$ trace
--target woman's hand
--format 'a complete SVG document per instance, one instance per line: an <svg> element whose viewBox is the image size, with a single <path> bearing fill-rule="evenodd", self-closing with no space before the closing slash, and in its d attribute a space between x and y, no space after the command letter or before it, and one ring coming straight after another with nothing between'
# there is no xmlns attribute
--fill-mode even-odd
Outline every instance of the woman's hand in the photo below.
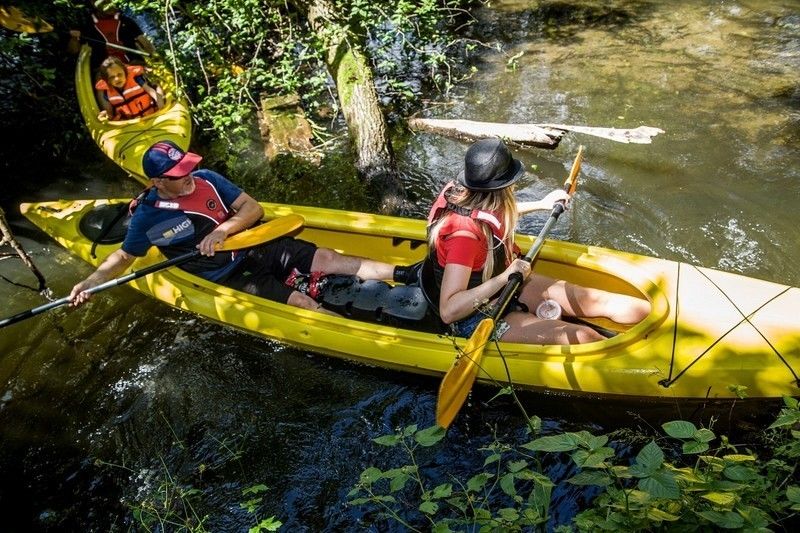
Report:
<svg viewBox="0 0 800 533"><path fill-rule="evenodd" d="M524 280L531 272L531 264L527 260L518 258L512 261L511 263L502 274L506 279L506 284L508 280L513 273L518 272L522 275Z"/></svg>
<svg viewBox="0 0 800 533"><path fill-rule="evenodd" d="M570 195L564 190L559 188L552 191L546 196L541 200L542 203L550 206L549 209L552 209L559 202L563 202L566 210L569 206Z"/></svg>

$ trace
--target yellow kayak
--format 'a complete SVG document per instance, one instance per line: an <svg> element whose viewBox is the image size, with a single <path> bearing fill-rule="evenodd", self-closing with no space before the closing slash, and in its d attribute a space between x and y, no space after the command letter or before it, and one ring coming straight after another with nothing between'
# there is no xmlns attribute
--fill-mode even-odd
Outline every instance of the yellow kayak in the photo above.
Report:
<svg viewBox="0 0 800 533"><path fill-rule="evenodd" d="M87 45L83 45L77 61L75 80L78 103L85 122L93 138L103 152L133 177L144 184L149 184L149 180L143 172L141 160L146 149L155 142L163 140L172 141L184 150L189 148L192 124L188 104L184 99L176 99L174 93L174 80L166 72L162 73L163 67L152 67L156 75L158 83L165 90L166 102L164 107L151 115L135 119L122 121L102 121L98 119L100 108L96 100L90 65L91 48Z"/></svg>
<svg viewBox="0 0 800 533"><path fill-rule="evenodd" d="M589 344L569 346L531 345L504 343L487 346L477 380L484 382L507 382L506 366L516 387L573 394L662 399L685 398L737 398L736 386L752 398L799 396L800 344L800 289L793 287L683 263L579 244L547 240L536 262L535 271L587 285L646 298L653 304L650 316L628 329L611 323L602 325L620 331L616 336ZM226 288L173 268L132 281L131 286L168 304L242 330L313 351L378 366L431 375L444 375L467 340L381 324L331 316L279 304ZM396 264L409 264L425 257L425 221L354 212L264 203L267 219L295 213L305 218L305 226L296 236L345 253L366 256ZM67 249L95 266L120 244L99 244L96 259L90 256L91 242L82 234L81 225L87 213L98 213L121 200L85 200L22 204L22 213ZM153 248L147 257L137 260L134 270L165 259ZM519 235L518 241L523 250L530 246L533 238Z"/></svg>

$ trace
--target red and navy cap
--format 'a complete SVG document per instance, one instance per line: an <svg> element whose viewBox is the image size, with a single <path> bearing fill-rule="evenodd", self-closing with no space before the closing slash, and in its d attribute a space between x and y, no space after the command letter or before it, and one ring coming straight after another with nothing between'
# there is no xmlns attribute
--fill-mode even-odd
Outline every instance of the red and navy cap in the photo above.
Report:
<svg viewBox="0 0 800 533"><path fill-rule="evenodd" d="M169 177L182 177L188 175L199 163L203 159L200 155L190 152L186 152L170 141L163 141L154 144L146 151L143 157L142 163L145 174L150 178Z"/></svg>

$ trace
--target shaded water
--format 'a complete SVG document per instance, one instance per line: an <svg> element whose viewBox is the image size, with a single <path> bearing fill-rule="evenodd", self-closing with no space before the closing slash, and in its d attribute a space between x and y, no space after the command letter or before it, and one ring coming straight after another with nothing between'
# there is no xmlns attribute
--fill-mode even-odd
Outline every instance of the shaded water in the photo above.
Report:
<svg viewBox="0 0 800 533"><path fill-rule="evenodd" d="M61 309L0 332L0 473L0 508L16 530L123 530L131 514L125 503L155 501L170 488L169 479L200 490L194 503L213 531L244 531L256 522L241 506L243 489L262 482L270 487L258 516L276 515L290 531L370 529L359 509L345 506L346 495L366 465L390 466L392 454L371 444L370 439L407 425L431 426L438 381L353 365L248 336L168 308L125 289L109 291L79 313ZM504 122L545 122L631 128L644 124L665 129L650 145L627 145L569 133L555 151L516 151L532 172L520 187L522 198L539 197L562 182L579 143L587 147L579 193L572 209L553 230L554 237L660 256L799 286L800 266L795 262L799 238L800 158L800 10L795 2L545 2L539 3L504 1L480 12L473 37L502 47L502 52L480 46L471 58L478 71L449 100L431 108L430 116ZM711 412L674 404L661 408L526 394L526 407L543 418L547 429L606 431L614 428L646 426L634 412L654 423L681 416L707 420ZM498 424L501 434L520 437L521 418L507 399L484 406L493 392L479 387L445 440L423 463L435 478L446 468L464 472L483 463L475 448L492 440L487 424ZM422 133L410 139L400 154L409 190L420 201L420 216L440 185L460 166L465 144ZM127 196L139 188L105 163L76 174L54 174L51 187L2 202L8 212L17 202L58 197ZM90 269L11 213L14 228L59 295ZM4 316L42 303L30 290L0 284ZM554 524L570 519L588 494L561 486L555 493ZM754 413L723 411L717 430L724 434L771 410L761 405ZM0 274L19 281L20 269L10 261L0 261ZM535 233L543 220L532 215L523 220L523 229ZM547 464L550 474L563 475L569 464Z"/></svg>

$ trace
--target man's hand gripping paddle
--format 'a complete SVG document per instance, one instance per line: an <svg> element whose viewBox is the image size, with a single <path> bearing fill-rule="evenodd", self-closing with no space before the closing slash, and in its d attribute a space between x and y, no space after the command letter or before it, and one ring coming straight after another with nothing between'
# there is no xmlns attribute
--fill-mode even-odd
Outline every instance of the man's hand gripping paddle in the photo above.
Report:
<svg viewBox="0 0 800 533"><path fill-rule="evenodd" d="M228 237L225 241L216 247L216 251L229 251L247 248L262 244L288 234L302 227L305 219L298 215L286 215ZM120 285L158 271L187 262L201 254L199 250L195 250L111 280L96 286L86 291L92 294ZM10 325L71 302L71 297L64 297L47 304L25 311L5 319L0 320L0 328Z"/></svg>

